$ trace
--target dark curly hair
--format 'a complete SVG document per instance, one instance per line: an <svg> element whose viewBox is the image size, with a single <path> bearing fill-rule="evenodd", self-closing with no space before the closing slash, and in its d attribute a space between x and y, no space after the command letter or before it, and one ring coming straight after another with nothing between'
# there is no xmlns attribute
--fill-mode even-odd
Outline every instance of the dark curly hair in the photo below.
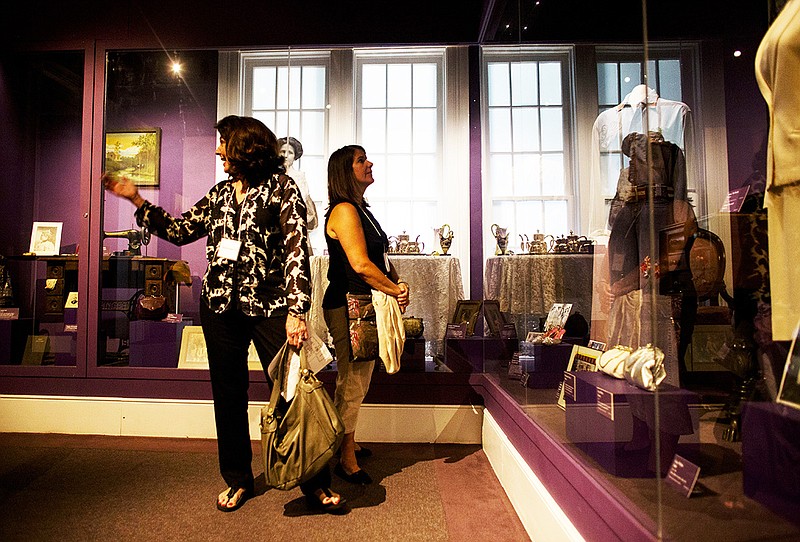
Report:
<svg viewBox="0 0 800 542"><path fill-rule="evenodd" d="M216 127L225 143L226 158L232 169L234 176L238 175L242 177L252 186L260 185L276 173L283 172L283 157L279 156L278 150L277 139L273 132L260 121L252 117L236 116L228 116L219 121Z"/></svg>

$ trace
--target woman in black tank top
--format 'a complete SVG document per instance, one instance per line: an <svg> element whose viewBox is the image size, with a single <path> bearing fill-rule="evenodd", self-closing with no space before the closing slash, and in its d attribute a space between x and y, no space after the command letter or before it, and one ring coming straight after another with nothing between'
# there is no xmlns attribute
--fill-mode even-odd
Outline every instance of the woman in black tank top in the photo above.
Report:
<svg viewBox="0 0 800 542"><path fill-rule="evenodd" d="M394 268L387 258L388 239L363 198L365 190L373 183L372 164L367 158L364 148L356 145L348 145L334 152L328 162L328 187L330 207L325 217L325 236L330 257L328 276L329 283L323 302L324 316L335 345L338 372L335 399L335 403L345 425L345 436L341 449L341 458L334 471L339 476L350 483L363 484L371 483L371 478L358 464L357 458L369 455L369 451L355 443L355 427L359 410L368 389L375 361L365 362L352 362L349 332L347 320L346 293L369 294L374 289L395 297L403 311L409 302L409 292L407 283L400 281Z"/></svg>

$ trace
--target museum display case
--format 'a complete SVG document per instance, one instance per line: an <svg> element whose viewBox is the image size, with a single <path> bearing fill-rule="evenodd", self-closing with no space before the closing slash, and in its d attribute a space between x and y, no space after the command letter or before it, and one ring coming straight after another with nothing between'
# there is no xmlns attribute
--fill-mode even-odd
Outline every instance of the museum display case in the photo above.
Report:
<svg viewBox="0 0 800 542"><path fill-rule="evenodd" d="M247 114L303 141L304 151L296 166L304 170L320 219L327 205L324 179L327 156L341 144L363 140L378 173L371 206L390 236L389 258L411 287L415 336L407 342L401 373L387 376L378 363L367 403L482 405L490 412L585 539L695 540L713 530L715 540L790 539L798 537L797 345L793 345L797 315L785 307L785 284L772 293L773 258L778 228L767 218L770 115L754 71L758 47L784 3L772 1L728 9L717 20L684 1L671 8L624 1L614 10L574 5L511 1L487 16L479 39L444 45L437 38L404 47L279 43L172 40L168 49L143 36L62 44L60 48L23 47L2 52L3 197L0 204L0 380L4 394L208 400L210 389L200 315L201 284L207 265L205 240L177 247L137 225L132 204L105 193L100 180L105 171L133 177L143 197L177 216L226 178L214 153L219 140L213 124L225 114ZM311 329L327 339L321 308L329 260L318 228L313 236ZM268 398L267 382L253 348L249 366L254 396ZM335 383L335 362L321 374L327 387Z"/></svg>

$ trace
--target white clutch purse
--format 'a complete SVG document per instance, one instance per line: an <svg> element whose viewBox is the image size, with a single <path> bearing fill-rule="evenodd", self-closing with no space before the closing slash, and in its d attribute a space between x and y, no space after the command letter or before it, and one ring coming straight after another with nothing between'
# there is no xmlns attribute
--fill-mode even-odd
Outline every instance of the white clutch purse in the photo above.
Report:
<svg viewBox="0 0 800 542"><path fill-rule="evenodd" d="M634 350L628 346L617 345L603 353L597 361L597 367L599 371L619 379L624 379L626 362Z"/></svg>
<svg viewBox="0 0 800 542"><path fill-rule="evenodd" d="M654 391L666 376L666 371L663 364L664 358L664 354L662 350L649 344L647 346L639 348L630 355L626 361L624 371L624 377L630 383L645 390Z"/></svg>

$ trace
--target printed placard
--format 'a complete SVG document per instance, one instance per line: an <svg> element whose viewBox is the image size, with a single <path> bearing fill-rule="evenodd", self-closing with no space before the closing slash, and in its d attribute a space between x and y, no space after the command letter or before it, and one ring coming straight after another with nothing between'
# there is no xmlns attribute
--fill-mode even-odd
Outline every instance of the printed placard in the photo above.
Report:
<svg viewBox="0 0 800 542"><path fill-rule="evenodd" d="M0 320L19 320L19 308L0 308Z"/></svg>
<svg viewBox="0 0 800 542"><path fill-rule="evenodd" d="M576 375L571 373L565 373L562 385L563 394L564 398L569 397L574 403L576 400Z"/></svg>
<svg viewBox="0 0 800 542"><path fill-rule="evenodd" d="M599 414L613 421L614 419L614 395L613 393L598 386L596 389L596 409Z"/></svg>
<svg viewBox="0 0 800 542"><path fill-rule="evenodd" d="M466 338L467 330L467 323L448 323L446 327L446 333L445 338L456 339L462 339Z"/></svg>
<svg viewBox="0 0 800 542"><path fill-rule="evenodd" d="M669 486L683 494L687 498L691 496L693 492L700 473L700 468L692 462L677 454L676 453L665 480Z"/></svg>

